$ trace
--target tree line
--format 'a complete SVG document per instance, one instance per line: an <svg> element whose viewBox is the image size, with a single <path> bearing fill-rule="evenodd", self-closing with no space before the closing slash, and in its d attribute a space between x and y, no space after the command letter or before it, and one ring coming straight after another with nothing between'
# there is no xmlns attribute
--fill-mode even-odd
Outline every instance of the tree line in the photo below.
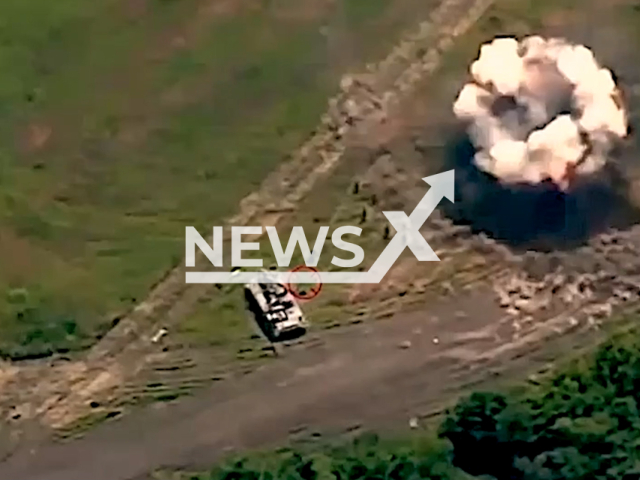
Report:
<svg viewBox="0 0 640 480"><path fill-rule="evenodd" d="M231 459L205 473L180 475L191 480L407 480L421 479L442 480L492 479L504 480L635 480L640 479L640 334L633 332L611 338L594 351L568 364L548 378L534 385L503 392L479 391L461 399L447 414L437 431L422 432L398 439L382 439L374 434L366 434L346 444L312 449L288 448Z"/></svg>

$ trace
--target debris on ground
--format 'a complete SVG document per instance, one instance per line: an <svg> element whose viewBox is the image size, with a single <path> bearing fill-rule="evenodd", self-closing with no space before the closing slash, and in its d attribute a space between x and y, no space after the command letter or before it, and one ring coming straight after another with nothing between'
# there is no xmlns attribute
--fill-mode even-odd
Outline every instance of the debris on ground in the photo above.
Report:
<svg viewBox="0 0 640 480"><path fill-rule="evenodd" d="M419 422L417 417L411 417L409 421L409 425L411 429L417 429L419 425Z"/></svg>
<svg viewBox="0 0 640 480"><path fill-rule="evenodd" d="M156 333L151 339L151 342L155 344L159 342L166 334L167 336L168 330L165 328L160 328Z"/></svg>

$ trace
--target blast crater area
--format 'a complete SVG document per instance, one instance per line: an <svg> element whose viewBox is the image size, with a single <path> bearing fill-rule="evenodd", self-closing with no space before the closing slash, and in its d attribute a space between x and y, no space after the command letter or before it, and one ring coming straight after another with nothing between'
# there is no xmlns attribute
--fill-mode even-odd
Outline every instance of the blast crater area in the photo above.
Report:
<svg viewBox="0 0 640 480"><path fill-rule="evenodd" d="M620 162L612 162L596 174L580 176L568 190L562 190L550 181L534 185L525 183L503 183L492 175L478 168L473 160L477 151L467 133L460 129L452 134L445 148L445 168L456 170L456 202L442 205L442 210L455 224L467 225L476 233L483 233L518 250L531 250L546 251L572 249L585 244L592 237L611 230L626 230L640 223L640 205L633 198L634 182L628 177ZM634 153L624 151L628 155Z"/></svg>

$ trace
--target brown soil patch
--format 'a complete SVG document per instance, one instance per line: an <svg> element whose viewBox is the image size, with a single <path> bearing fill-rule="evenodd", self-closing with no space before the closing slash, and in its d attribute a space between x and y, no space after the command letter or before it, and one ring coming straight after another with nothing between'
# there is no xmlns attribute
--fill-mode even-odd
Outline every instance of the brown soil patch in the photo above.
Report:
<svg viewBox="0 0 640 480"><path fill-rule="evenodd" d="M18 236L11 230L5 227L0 229L0 250L12 252L12 255L8 257L2 267L3 271L15 279L22 275L32 273L42 266L41 260L50 254L40 249L32 243Z"/></svg>
<svg viewBox="0 0 640 480"><path fill-rule="evenodd" d="M406 132L406 127L404 119L399 116L396 116L387 118L380 122L372 122L366 126L366 134L361 135L356 141L362 142L362 146L374 149L393 141L402 132Z"/></svg>
<svg viewBox="0 0 640 480"><path fill-rule="evenodd" d="M51 126L41 123L33 123L28 126L25 137L25 147L28 152L34 152L42 149L46 146L50 139L53 131Z"/></svg>
<svg viewBox="0 0 640 480"><path fill-rule="evenodd" d="M573 9L568 9L564 10L559 10L552 13L543 19L543 24L545 28L556 28L566 26L567 24L574 23L579 16L584 14Z"/></svg>
<svg viewBox="0 0 640 480"><path fill-rule="evenodd" d="M349 291L349 303L361 303L375 300L378 301L386 297L398 294L400 292L409 288L412 281L415 277L415 271L418 263L412 258L408 258L398 262L387 274L383 280L378 284L357 284Z"/></svg>

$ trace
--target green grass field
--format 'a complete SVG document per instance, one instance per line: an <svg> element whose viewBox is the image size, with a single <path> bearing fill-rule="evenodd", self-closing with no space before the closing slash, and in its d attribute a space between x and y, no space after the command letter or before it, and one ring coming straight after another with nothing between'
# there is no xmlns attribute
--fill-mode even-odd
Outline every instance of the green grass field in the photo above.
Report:
<svg viewBox="0 0 640 480"><path fill-rule="evenodd" d="M317 185L307 201L303 202L290 223L279 230L283 239L288 239L288 227L295 225L303 226L311 245L320 225L331 225L331 231L341 225L360 225L364 230L357 242L366 250L365 265L370 265L383 249L387 242L382 235L386 221L379 208L370 206L369 193L361 190L358 195L353 193L353 187L366 173L369 161L359 157L367 156L357 147L346 154L347 158L331 177ZM496 27L496 20L505 25L517 24L519 33L530 31L534 28L530 23L532 15L527 2L504 0L490 10L465 36L465 40L458 43L443 56L442 67L425 81L419 102L429 106L429 110L434 117L440 118L450 114L450 101L455 93L452 89L464 76L470 62L477 53L478 45L495 34L503 27ZM186 317L178 328L187 343L199 345L236 345L243 339L248 339L254 331L244 311L243 297L239 286L226 285L220 292L212 288L211 296L204 298L191 314ZM315 328L327 327L348 320L368 305L351 306L349 300L349 285L325 285L320 296L302 306ZM331 269L332 244L326 243L318 266L320 270ZM432 164L429 168L435 173L439 171L444 153L444 147L433 149ZM265 238L259 257L267 260L272 252L269 242ZM300 252L296 250L291 266L302 263ZM366 223L360 224L361 212L364 207L369 213ZM411 168L405 158L396 158L395 162L407 168ZM417 179L425 172L414 172Z"/></svg>
<svg viewBox="0 0 640 480"><path fill-rule="evenodd" d="M383 56L403 31L427 16L432 4L417 0L141 0L5 0L0 3L0 333L0 356L19 358L87 347L111 326L111 320L143 298L153 284L182 259L184 225L194 225L203 232L236 210L239 200L256 188L267 174L306 137L319 118L343 71ZM445 57L433 88L456 83L479 45L504 27L519 34L536 31L551 4L504 0ZM251 332L243 313L240 296L231 291L205 299L179 328L192 339L214 345L245 337ZM337 208L360 208L344 196L356 172L349 169L322 186L327 199L322 218L336 225ZM344 291L337 288L316 311L313 317L330 322L344 304ZM638 10L623 3L615 9L636 32ZM570 15L574 0L552 4L561 15ZM300 216L319 213L303 206Z"/></svg>
<svg viewBox="0 0 640 480"><path fill-rule="evenodd" d="M477 54L479 45L500 34L529 35L558 26L557 22L571 22L572 17L580 22L575 0L541 1L499 0L461 40L443 56L441 68L424 83L421 101L428 106L431 117L443 118L450 114L450 107L470 63ZM309 239L314 239L319 225L331 225L332 229L342 224L358 224L360 212L367 203L364 195L353 195L352 186L367 170L366 164L349 158L331 178L316 186L314 195L310 195L311 200L303 203L292 221L292 225L303 225ZM251 336L253 330L244 312L242 295L238 287L227 286L221 291L212 290L212 295L201 302L179 327L187 343L214 345L228 344L235 345ZM351 320L359 309L353 308L348 299L349 285L325 285L320 297L302 306L316 329ZM640 18L640 9L623 4L599 10L610 21L614 19L620 24L619 35L635 39ZM364 247L367 253L365 262L375 259L386 243L380 236L386 222L379 211L377 217L371 214L365 225L363 234L358 243ZM433 162L434 173L440 169L444 147L434 149L429 161ZM321 258L321 267L329 267L331 245L327 244ZM272 249L266 240L260 258L267 258ZM322 203L312 200L322 195ZM282 230L283 238L287 238L287 230Z"/></svg>
<svg viewBox="0 0 640 480"><path fill-rule="evenodd" d="M414 22L402 10L414 0L346 0L337 4L316 0L6 0L0 3L0 320L0 355L14 357L34 356L85 347L109 327L112 319L145 295L149 288L182 258L184 225L207 228L234 212L240 199L253 190L287 153L300 144L319 119L343 69L384 52L400 29Z"/></svg>

